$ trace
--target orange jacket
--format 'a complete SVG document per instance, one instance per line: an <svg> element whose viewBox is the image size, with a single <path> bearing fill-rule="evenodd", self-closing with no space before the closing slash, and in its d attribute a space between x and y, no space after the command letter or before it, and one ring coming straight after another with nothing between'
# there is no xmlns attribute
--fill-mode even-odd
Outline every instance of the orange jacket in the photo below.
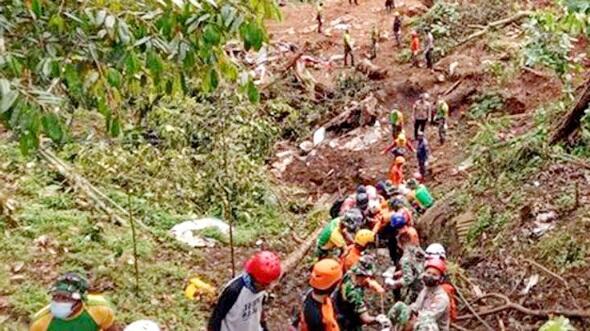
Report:
<svg viewBox="0 0 590 331"><path fill-rule="evenodd" d="M450 320L452 321L456 321L458 315L456 297L456 291L454 287L454 286L447 282L445 282L441 285L442 287L449 297L449 312Z"/></svg>
<svg viewBox="0 0 590 331"><path fill-rule="evenodd" d="M402 183L404 179L402 166L393 163L390 169L389 176L389 178L393 184L393 185L398 186Z"/></svg>
<svg viewBox="0 0 590 331"><path fill-rule="evenodd" d="M417 37L412 37L411 46L411 50L413 53L417 53L420 49L420 41L418 37L416 36Z"/></svg>
<svg viewBox="0 0 590 331"><path fill-rule="evenodd" d="M343 267L343 271L345 272L349 270L358 262L361 256L361 251L355 244L351 244L350 246L349 244L347 251L341 256L341 260Z"/></svg>

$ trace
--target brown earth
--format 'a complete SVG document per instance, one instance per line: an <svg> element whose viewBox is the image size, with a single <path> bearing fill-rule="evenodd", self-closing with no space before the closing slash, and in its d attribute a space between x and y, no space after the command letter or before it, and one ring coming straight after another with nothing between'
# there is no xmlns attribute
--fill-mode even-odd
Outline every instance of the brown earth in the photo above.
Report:
<svg viewBox="0 0 590 331"><path fill-rule="evenodd" d="M328 0L324 2L324 29L330 28L330 22L344 16L346 21L352 22L351 35L356 42L355 59L359 63L364 53L368 53L370 28L377 24L383 37L375 64L390 71L386 80L372 82L382 90L376 93L385 107L380 114L382 133L378 141L359 151L340 149L346 143L375 129L368 127L358 129L342 138L329 133L326 141L307 155L295 146L289 148L298 151L298 155L282 174L281 180L306 188L313 197L318 198L326 193L342 196L359 184L371 184L385 177L391 159L380 153L390 142L386 111L395 104L401 107L408 122L411 106L421 92L427 92L434 96L452 87L457 81L461 81L450 95L459 94L449 126L448 141L444 146L439 146L434 128L427 129L432 153L431 160L432 175L429 184L435 192L443 194L460 185L469 174L456 170L468 153L467 145L477 128L463 116L475 92L496 89L499 85L496 78L486 72L485 61L499 61L507 64L510 56L491 52L484 41L477 41L463 46L438 62L433 73L423 68L415 68L397 62L396 56L400 51L389 36L392 16L382 10L383 0L360 1L360 6L354 8L344 1ZM540 106L561 96L561 83L554 75L534 70L521 69L509 83L503 85L500 91L506 100L502 113L514 117L514 123L507 131L509 135L521 134L533 125L530 112ZM283 22L268 24L273 40L293 43L299 46L310 45L314 55L326 59L341 53L341 32L332 29L322 35L315 33L315 11L312 5L290 3L282 9ZM456 258L463 268L469 268L469 276L486 290L506 293L522 284L524 276L516 280L515 275L525 275L533 269L522 264L518 257L512 257L503 250ZM310 257L304 260L295 271L286 277L274 291L269 316L273 329L285 329L292 307L296 305L306 287ZM527 306L540 309L548 307L547 302L565 302L570 294L551 292L556 280L546 276L544 285L536 287L531 293L534 298L526 301ZM501 318L508 330L533 330L539 319L527 317L516 318L514 314L503 313ZM329 86L339 74L348 73L353 69L345 68L340 61L338 67L328 73L313 70L314 78ZM456 76L452 78L444 76L450 64L456 61L462 64ZM402 12L419 5L418 1L396 1ZM466 323L462 325L470 330L486 330L480 323ZM523 2L523 6L549 6L547 1ZM588 291L576 287L574 296L588 296ZM407 171L408 176L417 167L412 156ZM406 132L411 133L412 124L406 122ZM436 222L448 223L453 215Z"/></svg>

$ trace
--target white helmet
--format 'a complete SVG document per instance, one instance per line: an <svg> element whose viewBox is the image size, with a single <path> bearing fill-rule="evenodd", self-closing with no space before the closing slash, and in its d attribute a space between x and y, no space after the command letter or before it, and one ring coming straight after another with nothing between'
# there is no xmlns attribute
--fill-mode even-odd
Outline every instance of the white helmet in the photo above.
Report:
<svg viewBox="0 0 590 331"><path fill-rule="evenodd" d="M369 199L376 199L378 196L377 191L375 187L371 185L367 185L366 187L365 185L367 195L369 196Z"/></svg>
<svg viewBox="0 0 590 331"><path fill-rule="evenodd" d="M374 199L371 199L369 202L368 207L369 213L374 214L376 214L379 210L380 205L378 200Z"/></svg>
<svg viewBox="0 0 590 331"><path fill-rule="evenodd" d="M425 252L428 258L429 257L438 257L446 260L446 252L444 247L439 243L434 243L430 245L429 245L426 250Z"/></svg>
<svg viewBox="0 0 590 331"><path fill-rule="evenodd" d="M127 326L124 330L125 331L160 331L160 329L158 325L154 322L149 320L141 320L134 322Z"/></svg>

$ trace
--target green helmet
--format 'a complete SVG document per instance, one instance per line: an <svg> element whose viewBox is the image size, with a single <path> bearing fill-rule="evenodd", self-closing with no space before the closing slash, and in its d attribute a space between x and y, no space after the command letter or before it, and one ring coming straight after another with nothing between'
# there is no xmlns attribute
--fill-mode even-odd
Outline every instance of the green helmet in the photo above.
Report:
<svg viewBox="0 0 590 331"><path fill-rule="evenodd" d="M68 272L58 278L51 289L51 294L60 293L66 293L70 294L72 299L79 300L85 299L89 286L88 280L80 274L72 272Z"/></svg>
<svg viewBox="0 0 590 331"><path fill-rule="evenodd" d="M373 255L369 254L365 254L360 257L360 258L358 262L351 270L355 275L371 277L375 274L375 259Z"/></svg>

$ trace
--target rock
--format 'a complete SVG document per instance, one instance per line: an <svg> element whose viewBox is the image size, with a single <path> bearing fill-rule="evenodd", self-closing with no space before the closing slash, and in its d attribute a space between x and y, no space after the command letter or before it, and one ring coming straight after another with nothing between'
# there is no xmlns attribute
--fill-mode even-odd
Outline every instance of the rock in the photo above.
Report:
<svg viewBox="0 0 590 331"><path fill-rule="evenodd" d="M287 167L292 163L294 159L294 156L295 155L291 154L287 156L278 161L274 162L272 165L273 170L276 170L275 176L277 174L280 176L276 176L280 178L284 172L285 172Z"/></svg>
<svg viewBox="0 0 590 331"><path fill-rule="evenodd" d="M547 223L557 219L558 215L555 211L551 211L547 212L541 213L536 216L536 222Z"/></svg>
<svg viewBox="0 0 590 331"><path fill-rule="evenodd" d="M299 148L305 152L305 153L309 153L313 148L314 147L313 142L309 141L303 141L299 146Z"/></svg>
<svg viewBox="0 0 590 331"><path fill-rule="evenodd" d="M446 80L445 76L443 75L445 74L440 74L436 76L438 82L441 83L445 82Z"/></svg>
<svg viewBox="0 0 590 331"><path fill-rule="evenodd" d="M555 227L555 224L549 223L543 223L535 222L535 226L536 225L533 229L531 233L533 236L538 238L542 236L547 232L551 230Z"/></svg>

